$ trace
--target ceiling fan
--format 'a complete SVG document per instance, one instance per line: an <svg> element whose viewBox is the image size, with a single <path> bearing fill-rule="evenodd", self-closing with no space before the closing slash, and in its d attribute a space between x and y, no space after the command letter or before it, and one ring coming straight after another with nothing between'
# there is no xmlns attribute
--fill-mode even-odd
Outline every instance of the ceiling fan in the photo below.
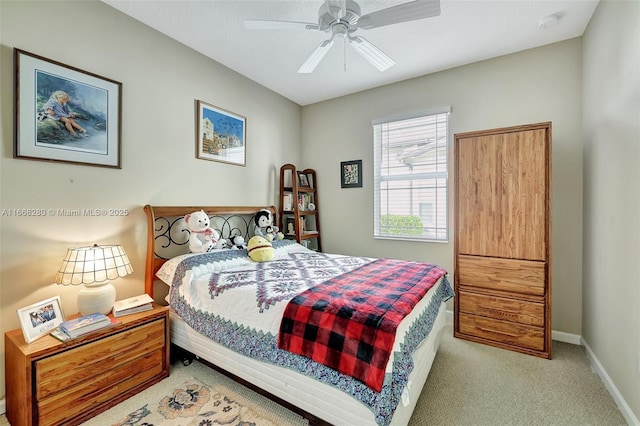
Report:
<svg viewBox="0 0 640 426"><path fill-rule="evenodd" d="M366 30L399 23L432 17L440 15L440 0L417 0L382 9L362 16L360 6L353 0L326 0L318 12L318 23L288 21L248 19L244 21L246 28L255 29L293 29L318 30L329 34L330 38L320 43L299 69L297 73L312 73L337 40L343 40L351 46L363 57L379 70L384 71L395 65L395 61L374 45L361 36L354 35L355 31L359 29Z"/></svg>

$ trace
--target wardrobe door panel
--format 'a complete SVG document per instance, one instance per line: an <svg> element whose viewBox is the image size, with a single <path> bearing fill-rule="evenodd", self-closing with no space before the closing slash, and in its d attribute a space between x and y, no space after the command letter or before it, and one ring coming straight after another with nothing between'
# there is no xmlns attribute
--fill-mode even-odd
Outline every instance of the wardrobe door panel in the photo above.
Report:
<svg viewBox="0 0 640 426"><path fill-rule="evenodd" d="M459 253L466 254L534 260L545 260L547 251L546 242L546 160L545 129L535 129L526 131L501 134L480 135L459 140L457 163L460 171L458 182Z"/></svg>

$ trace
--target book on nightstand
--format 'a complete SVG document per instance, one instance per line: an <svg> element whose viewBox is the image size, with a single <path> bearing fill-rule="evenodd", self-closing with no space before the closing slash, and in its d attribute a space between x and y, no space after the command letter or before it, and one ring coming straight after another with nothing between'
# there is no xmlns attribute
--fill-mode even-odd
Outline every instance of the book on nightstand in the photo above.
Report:
<svg viewBox="0 0 640 426"><path fill-rule="evenodd" d="M143 295L136 296L121 300L115 302L112 312L114 317L118 317L139 312L150 310L154 307L152 306L153 300L148 294L141 294Z"/></svg>
<svg viewBox="0 0 640 426"><path fill-rule="evenodd" d="M49 334L61 341L67 341L71 339L72 338L68 335L58 327L49 332L51 333Z"/></svg>
<svg viewBox="0 0 640 426"><path fill-rule="evenodd" d="M112 325L110 318L103 314L95 313L68 320L60 324L60 329L66 334L72 338Z"/></svg>
<svg viewBox="0 0 640 426"><path fill-rule="evenodd" d="M104 316L107 320L101 319L95 322L90 322L86 317L97 318L102 318L103 314L93 314L73 319L75 320L66 321L67 323L74 322L74 323L78 320L84 320L83 325L71 331L67 331L67 326L63 327L64 323L49 332L51 335L61 341L67 341L101 329L122 323L121 321L115 318Z"/></svg>

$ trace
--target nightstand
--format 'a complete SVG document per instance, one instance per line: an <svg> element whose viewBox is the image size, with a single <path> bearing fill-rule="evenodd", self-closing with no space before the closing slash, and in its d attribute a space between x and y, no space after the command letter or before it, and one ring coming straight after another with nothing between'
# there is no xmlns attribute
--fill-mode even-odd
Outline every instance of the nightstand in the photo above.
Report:
<svg viewBox="0 0 640 426"><path fill-rule="evenodd" d="M49 334L27 345L20 329L5 333L6 414L11 426L39 425L78 424L117 404L159 381L169 376L169 308L155 305L152 310L120 317L121 323L63 343Z"/></svg>

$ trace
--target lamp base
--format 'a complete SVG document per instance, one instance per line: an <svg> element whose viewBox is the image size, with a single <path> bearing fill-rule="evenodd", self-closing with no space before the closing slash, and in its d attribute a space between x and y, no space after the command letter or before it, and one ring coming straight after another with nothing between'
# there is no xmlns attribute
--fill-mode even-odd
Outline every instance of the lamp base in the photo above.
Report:
<svg viewBox="0 0 640 426"><path fill-rule="evenodd" d="M116 299L116 291L114 286L110 282L106 282L100 285L84 286L78 294L77 301L79 312L82 315L86 315L95 313L110 314Z"/></svg>

